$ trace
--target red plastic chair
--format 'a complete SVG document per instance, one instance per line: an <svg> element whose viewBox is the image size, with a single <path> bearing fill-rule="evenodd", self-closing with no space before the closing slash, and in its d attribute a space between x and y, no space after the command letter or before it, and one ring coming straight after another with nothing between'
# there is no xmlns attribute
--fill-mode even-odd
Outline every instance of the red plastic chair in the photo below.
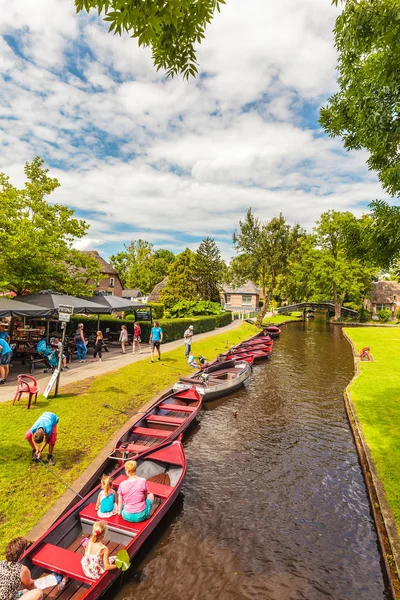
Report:
<svg viewBox="0 0 400 600"><path fill-rule="evenodd" d="M31 405L32 398L34 398L34 403L36 404L37 397L38 391L38 385L36 380L33 376L22 374L24 375L18 375L18 385L17 390L12 403L14 405L15 402L20 400L22 393L28 393L29 395L28 404L27 408L29 409Z"/></svg>

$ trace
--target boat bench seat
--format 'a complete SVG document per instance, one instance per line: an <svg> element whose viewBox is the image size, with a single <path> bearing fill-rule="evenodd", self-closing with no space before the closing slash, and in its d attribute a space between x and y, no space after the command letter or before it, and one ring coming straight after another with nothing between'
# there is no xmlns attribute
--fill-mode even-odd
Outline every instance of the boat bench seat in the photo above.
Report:
<svg viewBox="0 0 400 600"><path fill-rule="evenodd" d="M81 564L82 555L73 551L59 547L49 543L45 543L34 553L31 559L33 564L49 571L58 573L87 584L92 584L93 580L87 577L83 572ZM95 520L99 520L97 516Z"/></svg>
<svg viewBox="0 0 400 600"><path fill-rule="evenodd" d="M179 382L188 383L194 386L198 385L200 383L201 385L201 380L192 378L190 377L180 377L179 380Z"/></svg>
<svg viewBox="0 0 400 600"><path fill-rule="evenodd" d="M153 493L156 496L165 499L169 497L174 489L174 487L169 485L159 484L148 480L147 483L149 492ZM124 473L115 478L112 484L114 488L118 488L121 482L127 479L127 477Z"/></svg>
<svg viewBox="0 0 400 600"><path fill-rule="evenodd" d="M150 415L146 417L146 421L150 423L162 424L175 425L179 425L183 424L186 420L186 418L184 417L172 417L164 415Z"/></svg>
<svg viewBox="0 0 400 600"><path fill-rule="evenodd" d="M171 435L171 431L159 430L151 428L141 427L133 427L132 432L133 433L140 436L155 437L166 438L170 436Z"/></svg>
<svg viewBox="0 0 400 600"><path fill-rule="evenodd" d="M119 515L115 515L110 517L100 519L107 523L109 530L114 531L121 531L129 535L136 536L145 528L148 522L147 520L139 523L133 523L126 521ZM96 509L95 503L90 503L79 512L79 516L82 523L87 523L91 525L95 522L99 520Z"/></svg>
<svg viewBox="0 0 400 600"><path fill-rule="evenodd" d="M196 411L197 410L197 406L193 407L194 406L179 405L175 404L171 404L161 403L158 408L161 410L173 411L187 413L192 413Z"/></svg>
<svg viewBox="0 0 400 600"><path fill-rule="evenodd" d="M121 445L116 448L121 452L125 451L126 452L131 454L132 453L137 452L135 453L140 453L146 451L147 451L152 447L139 444L133 443L128 443L124 449Z"/></svg>

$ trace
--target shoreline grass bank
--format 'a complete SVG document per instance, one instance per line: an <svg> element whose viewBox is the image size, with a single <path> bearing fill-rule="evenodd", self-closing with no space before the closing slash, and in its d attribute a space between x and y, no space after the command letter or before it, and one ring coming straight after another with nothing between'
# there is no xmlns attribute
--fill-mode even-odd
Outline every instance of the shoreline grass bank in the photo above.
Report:
<svg viewBox="0 0 400 600"><path fill-rule="evenodd" d="M378 476L384 487L386 498L395 518L398 531L400 524L400 366L400 328L356 328L350 327L343 330L353 343L359 353L363 347L370 347L373 362L360 362L360 375L351 382L349 389L365 441L369 447L372 458L375 464Z"/></svg>
<svg viewBox="0 0 400 600"><path fill-rule="evenodd" d="M301 313L297 313L295 314L290 315L280 314L274 315L270 317L266 317L263 321L263 326L273 325L277 325L288 322L295 321L301 321L302 314Z"/></svg>
<svg viewBox="0 0 400 600"><path fill-rule="evenodd" d="M149 360L140 361L103 375L78 382L61 389L61 394L56 398L45 399L40 395L36 406L28 411L25 402L12 407L11 402L0 403L0 554L3 554L5 546L13 537L26 534L64 492L65 488L43 465L32 463L30 448L24 437L25 433L43 411L49 410L59 415L58 438L54 453L57 463L53 468L56 474L70 484L85 470L112 436L130 418L104 406L105 402L119 410L139 410L144 403L168 386L173 384L179 376L191 372L184 357L183 343L181 347L162 354L162 361L151 364ZM257 333L256 327L244 322L239 328L223 332L218 332L213 336L195 342L195 352L211 359L231 346Z"/></svg>

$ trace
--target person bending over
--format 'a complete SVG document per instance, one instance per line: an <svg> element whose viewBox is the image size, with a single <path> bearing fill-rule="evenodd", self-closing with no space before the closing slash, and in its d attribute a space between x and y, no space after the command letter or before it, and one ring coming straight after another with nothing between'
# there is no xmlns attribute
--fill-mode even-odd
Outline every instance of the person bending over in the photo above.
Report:
<svg viewBox="0 0 400 600"><path fill-rule="evenodd" d="M25 438L29 443L32 448L32 461L37 462L41 459L42 453L47 444L49 445L48 461L49 465L55 465L55 461L53 457L53 451L57 438L57 425L59 420L56 414L49 412L44 412L35 422L29 430L25 433Z"/></svg>
<svg viewBox="0 0 400 600"><path fill-rule="evenodd" d="M136 469L137 465L136 461L127 461L124 468L128 478L120 483L118 491L119 500L118 505L118 513L122 516L124 520L131 522L140 522L149 518L154 500L154 495L148 492L148 488L146 479L136 475Z"/></svg>
<svg viewBox="0 0 400 600"><path fill-rule="evenodd" d="M19 562L28 545L28 541L22 537L18 537L11 540L6 548L5 555L6 559L0 562L0 596L1 600L11 600L16 597L17 592L22 588L26 590L23 595L24 600L42 600L43 596L42 590L36 588L35 583L31 576L30 570Z"/></svg>

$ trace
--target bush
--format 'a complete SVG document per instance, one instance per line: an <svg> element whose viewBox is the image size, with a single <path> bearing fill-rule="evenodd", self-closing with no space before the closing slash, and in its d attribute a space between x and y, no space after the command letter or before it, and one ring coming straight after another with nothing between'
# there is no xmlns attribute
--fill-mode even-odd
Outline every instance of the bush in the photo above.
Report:
<svg viewBox="0 0 400 600"><path fill-rule="evenodd" d="M400 306L396 311L395 316L396 314L396 318L399 322L400 320Z"/></svg>
<svg viewBox="0 0 400 600"><path fill-rule="evenodd" d="M203 315L218 315L224 310L219 302L203 301L205 300L198 301L184 300L175 304L168 310L168 314L173 318L182 318L193 317Z"/></svg>
<svg viewBox="0 0 400 600"><path fill-rule="evenodd" d="M359 322L366 322L370 321L372 317L372 313L367 308L363 307L362 307L359 312Z"/></svg>
<svg viewBox="0 0 400 600"><path fill-rule="evenodd" d="M223 313L217 317L218 323L217 327L222 327L227 325L232 322L232 313L229 311Z"/></svg>
<svg viewBox="0 0 400 600"><path fill-rule="evenodd" d="M359 303L353 302L345 302L347 303L343 303L343 307L351 309L356 311L359 312L361 311L362 307Z"/></svg>
<svg viewBox="0 0 400 600"><path fill-rule="evenodd" d="M125 318L125 321L127 321L131 322L135 320L135 315L133 314L127 314Z"/></svg>
<svg viewBox="0 0 400 600"><path fill-rule="evenodd" d="M391 316L391 312L390 310L385 308L378 311L377 314L378 317L380 322L387 322Z"/></svg>
<svg viewBox="0 0 400 600"><path fill-rule="evenodd" d="M164 310L165 308L163 303L147 303L147 305L151 307L153 320L155 320L162 319L164 315Z"/></svg>

